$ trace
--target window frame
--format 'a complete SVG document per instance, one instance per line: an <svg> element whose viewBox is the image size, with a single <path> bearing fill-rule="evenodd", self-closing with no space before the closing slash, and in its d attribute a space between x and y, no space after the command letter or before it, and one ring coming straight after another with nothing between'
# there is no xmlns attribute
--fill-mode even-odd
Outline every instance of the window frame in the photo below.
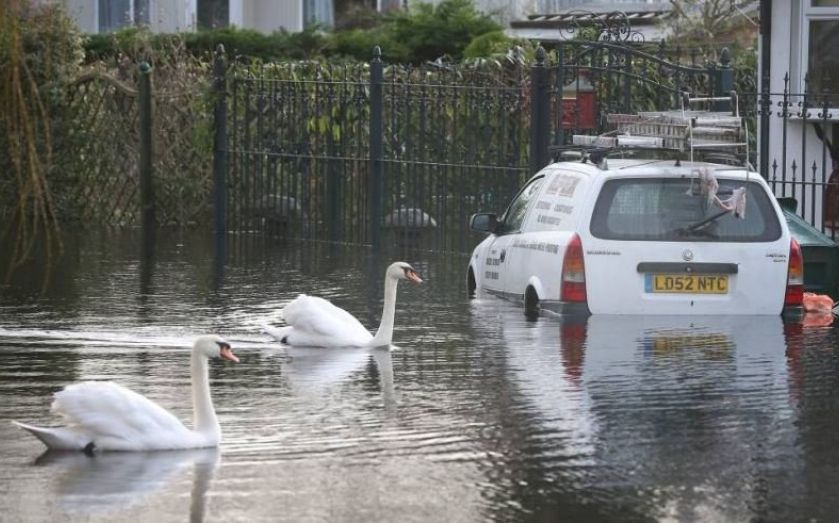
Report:
<svg viewBox="0 0 839 523"><path fill-rule="evenodd" d="M771 202L773 198L757 180L748 181L735 178L719 177L720 186L747 186L747 195L746 220L757 212L764 224L764 230L750 237L721 237L698 235L654 237L649 234L629 232L621 233L610 229L608 225L611 210L616 196L622 187L635 185L643 189L644 185L662 184L669 185L694 183L683 177L674 177L657 176L653 177L617 177L606 180L598 191L587 226L589 235L600 240L618 242L679 243L712 243L725 245L738 244L764 244L776 242L783 237L782 217L775 210ZM717 214L723 209L710 209L707 217ZM695 193L694 198L705 198Z"/></svg>
<svg viewBox="0 0 839 523"><path fill-rule="evenodd" d="M534 177L525 184L516 194L507 207L499 220L499 224L495 234L499 236L514 234L521 232L523 226L526 222L532 206L543 187L547 175L543 174ZM506 229L508 215L513 206L527 190L537 183L539 184L532 198L524 205L526 206L521 221L515 229Z"/></svg>
<svg viewBox="0 0 839 523"><path fill-rule="evenodd" d="M797 21L793 22L790 35L793 42L798 42L800 47L793 55L796 62L792 67L793 71L789 88L791 94L801 95L805 93L805 77L809 71L810 63L809 51L810 47L810 27L812 22L823 21L832 21L839 22L839 6L813 6L813 0L798 0L793 4L798 14ZM834 102L829 105L830 116L827 121L839 121L839 103ZM814 106L807 111L807 118L812 120L823 119L820 115L822 107ZM806 93L811 94L818 96L818 93Z"/></svg>
<svg viewBox="0 0 839 523"><path fill-rule="evenodd" d="M110 28L103 28L103 21L101 16L102 12L100 6L102 0L95 0L94 5L95 13L94 11L97 33L102 34L117 31L126 27L132 27L138 24L152 25L152 14L156 6L156 0L145 0L145 2L138 0L127 0L128 6L127 14L128 18L125 24ZM137 10L141 3L144 3L147 11L145 15L146 20L142 20L138 22L138 14ZM109 4L110 0L106 0Z"/></svg>

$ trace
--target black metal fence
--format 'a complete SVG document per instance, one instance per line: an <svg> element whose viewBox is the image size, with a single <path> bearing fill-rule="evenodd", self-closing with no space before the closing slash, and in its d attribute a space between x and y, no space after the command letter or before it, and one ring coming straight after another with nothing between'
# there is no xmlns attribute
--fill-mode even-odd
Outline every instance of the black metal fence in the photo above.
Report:
<svg viewBox="0 0 839 523"><path fill-rule="evenodd" d="M550 162L548 145L568 142L572 133L599 133L606 129L605 114L673 107L682 90L706 96L729 92L734 76L724 53L722 62L704 67L674 63L636 47L600 42L569 42L549 52L540 48L532 66L515 57L469 65L429 64L421 68L384 64L377 48L371 63L333 66L309 63L216 66L216 84L221 94L216 112L227 117L216 125L217 181L217 209L226 208L216 228L237 231L262 231L289 237L369 244L398 242L444 250L466 251L480 239L468 230L469 214L482 210L501 211L529 175Z"/></svg>
<svg viewBox="0 0 839 523"><path fill-rule="evenodd" d="M784 77L782 91L774 92L768 89L755 94L760 140L760 171L770 183L777 196L796 199L798 215L835 239L839 225L839 124L839 93L824 90L820 92L809 92L809 85L805 78L803 94L792 90L789 74Z"/></svg>
<svg viewBox="0 0 839 523"><path fill-rule="evenodd" d="M518 64L500 65L492 70L448 67L415 68L384 64L377 54L369 64L330 66L310 63L232 67L230 72L227 105L230 133L226 141L229 166L225 187L227 229L239 231L265 231L300 238L375 244L385 241L417 243L449 250L463 250L475 240L464 225L472 211L500 206L528 175L527 160L529 107L526 68Z"/></svg>
<svg viewBox="0 0 839 523"><path fill-rule="evenodd" d="M106 75L90 75L73 84L66 118L58 128L60 156L68 174L54 182L60 214L83 222L135 226L152 210L157 225L205 222L214 209L216 231L252 231L288 237L360 244L398 243L459 252L467 251L481 238L468 230L468 218L473 211L501 211L527 177L550 161L549 146L567 143L573 134L598 134L607 130L606 114L677 108L683 90L696 95L719 95L738 88L741 108L753 141L751 160L779 196L795 198L799 216L833 237L839 220L839 109L839 93L823 92L797 94L788 77L778 91L749 92L741 89L755 75L732 69L726 51L715 61L699 66L694 52L686 65L668 60L669 50L604 42L571 41L539 52L531 63L512 53L506 60L456 65L439 63L418 67L385 64L377 54L369 64L322 65L313 63L227 64L223 52L216 55L214 95L210 97L206 67L193 67L186 73L158 70L156 88L142 75L120 82ZM154 117L143 121L140 102L143 84ZM208 106L215 100L212 147Z"/></svg>
<svg viewBox="0 0 839 523"><path fill-rule="evenodd" d="M147 222L163 225L188 225L206 221L212 214L212 185L210 163L212 152L210 138L212 98L208 96L209 75L195 62L180 62L172 64L161 64L154 70L146 63L116 71L91 71L70 84L62 113L54 121L56 175L50 178L57 214L62 221L97 226L140 226Z"/></svg>

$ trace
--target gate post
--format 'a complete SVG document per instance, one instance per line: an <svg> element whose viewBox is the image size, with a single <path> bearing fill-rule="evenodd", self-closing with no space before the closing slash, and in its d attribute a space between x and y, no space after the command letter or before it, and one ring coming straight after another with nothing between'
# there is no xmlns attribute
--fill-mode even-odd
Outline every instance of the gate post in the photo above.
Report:
<svg viewBox="0 0 839 523"><path fill-rule="evenodd" d="M534 174L549 163L548 147L549 137L549 117L548 83L547 79L548 71L545 65L546 53L543 47L539 46L536 51L536 62L531 68L531 108L530 143L530 157L529 162L530 174ZM561 105L557 105L558 110Z"/></svg>
<svg viewBox="0 0 839 523"><path fill-rule="evenodd" d="M729 95L734 88L734 84L733 71L731 67L731 63L730 52L728 48L723 48L720 53L719 64L713 69L714 79L714 91L712 96L717 97L724 97ZM727 104L729 110L734 111L735 109L730 102L714 102L713 106L713 110L718 111L725 111Z"/></svg>
<svg viewBox="0 0 839 523"><path fill-rule="evenodd" d="M153 187L152 138L151 66L146 62L142 62L139 66L138 93L139 135L139 170L142 226L144 230L148 230L154 226L155 218L155 203Z"/></svg>
<svg viewBox="0 0 839 523"><path fill-rule="evenodd" d="M373 247L379 247L381 240L382 201L383 162L383 64L381 58L381 50L379 46L375 46L373 50L373 58L370 65L370 142L369 146L370 166L368 181L369 225L369 237Z"/></svg>
<svg viewBox="0 0 839 523"><path fill-rule="evenodd" d="M769 131L770 117L772 114L772 106L769 88L769 77L767 73L762 79L758 113L759 123L759 152L758 156L759 166L759 172L765 179L769 180L769 164L768 160L769 152Z"/></svg>
<svg viewBox="0 0 839 523"><path fill-rule="evenodd" d="M213 122L214 126L213 159L214 205L214 229L217 234L223 234L226 230L226 185L227 163L227 114L225 64L225 51L223 45L219 43L214 54L213 75L213 85L215 97Z"/></svg>

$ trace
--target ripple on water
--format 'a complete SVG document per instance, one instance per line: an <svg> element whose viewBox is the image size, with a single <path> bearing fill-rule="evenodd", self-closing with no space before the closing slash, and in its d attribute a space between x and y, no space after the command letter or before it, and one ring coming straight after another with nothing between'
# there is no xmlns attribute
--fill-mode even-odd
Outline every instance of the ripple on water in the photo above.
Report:
<svg viewBox="0 0 839 523"><path fill-rule="evenodd" d="M839 462L834 426L839 412L835 330L795 330L773 318L593 318L577 323L546 316L530 323L518 306L494 299L465 300L462 278L464 258L420 262L426 285L400 288L394 351L386 354L363 350L293 353L259 332L261 324L280 322L279 309L301 292L328 297L375 330L381 314L381 262L371 264L363 252L322 252L268 245L245 256L233 247L223 277L209 285L198 276L212 273L206 250L187 246L163 253L146 289L140 292L131 255L108 259L109 245L96 271L84 264L64 295L14 301L0 296L0 418L55 424L48 410L52 392L71 382L87 379L112 379L154 399L187 422L191 415L187 350L195 335L218 331L232 341L242 363L212 362L211 383L224 438L218 461L174 457L114 465L107 457L34 462L42 447L7 423L0 423L0 509L14 519L37 520L87 519L181 521L190 515L217 520L359 521L610 520L712 521L829 519L839 508L830 491Z"/></svg>

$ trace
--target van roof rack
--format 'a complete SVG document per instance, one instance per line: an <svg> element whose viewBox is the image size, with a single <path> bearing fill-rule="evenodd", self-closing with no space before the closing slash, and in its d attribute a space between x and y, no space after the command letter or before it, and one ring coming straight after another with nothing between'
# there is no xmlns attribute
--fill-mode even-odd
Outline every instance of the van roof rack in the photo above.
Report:
<svg viewBox="0 0 839 523"><path fill-rule="evenodd" d="M731 91L728 97L691 97L688 92L682 92L680 109L667 111L639 112L635 114L606 113L606 122L614 126L613 130L597 136L585 135L573 135L571 145L550 146L549 150L557 161L563 152L576 151L584 162L589 160L599 165L606 156L619 151L664 151L679 153L689 153L689 160L693 162L695 154L699 152L724 159L722 163L740 165L753 170L749 160L749 133L745 120L739 113L739 101L736 91ZM731 111L696 110L690 107L694 104L712 104L730 102ZM676 156L677 165L683 159L681 155Z"/></svg>
<svg viewBox="0 0 839 523"><path fill-rule="evenodd" d="M610 145L594 144L571 144L569 145L556 145L547 147L554 161L562 161L563 153L577 153L575 156L583 163L589 162L602 169L606 169L606 165L604 161L607 157L624 154L632 154L638 152L649 153L654 152L665 153L669 154L678 166L684 158L684 152L676 149L658 146L654 146L637 144L628 145L624 144Z"/></svg>

